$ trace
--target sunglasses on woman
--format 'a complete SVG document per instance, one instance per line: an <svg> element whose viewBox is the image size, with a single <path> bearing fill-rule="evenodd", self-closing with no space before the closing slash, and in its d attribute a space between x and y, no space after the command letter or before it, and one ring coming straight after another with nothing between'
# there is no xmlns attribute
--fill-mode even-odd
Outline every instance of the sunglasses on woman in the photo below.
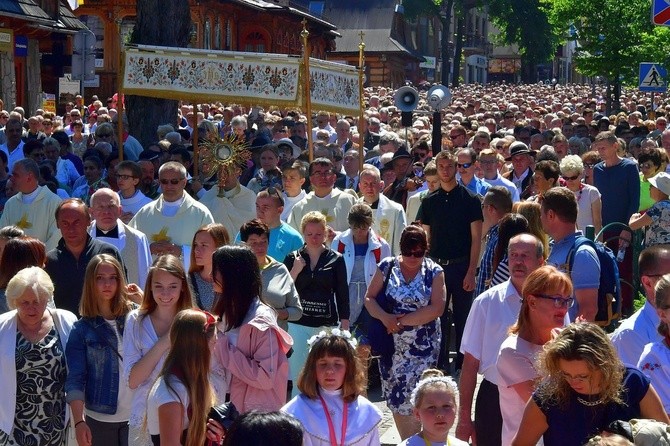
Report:
<svg viewBox="0 0 670 446"><path fill-rule="evenodd" d="M420 258L424 257L425 253L424 249L419 251L401 251L402 256L405 257L409 257Z"/></svg>

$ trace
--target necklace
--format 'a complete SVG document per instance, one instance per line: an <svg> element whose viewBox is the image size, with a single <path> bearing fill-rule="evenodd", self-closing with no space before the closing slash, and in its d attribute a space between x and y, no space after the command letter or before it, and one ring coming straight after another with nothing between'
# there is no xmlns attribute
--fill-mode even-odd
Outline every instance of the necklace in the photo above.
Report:
<svg viewBox="0 0 670 446"><path fill-rule="evenodd" d="M578 402L588 407L593 407L604 403L604 399L602 398L595 401L589 401L584 399L580 397L577 397Z"/></svg>

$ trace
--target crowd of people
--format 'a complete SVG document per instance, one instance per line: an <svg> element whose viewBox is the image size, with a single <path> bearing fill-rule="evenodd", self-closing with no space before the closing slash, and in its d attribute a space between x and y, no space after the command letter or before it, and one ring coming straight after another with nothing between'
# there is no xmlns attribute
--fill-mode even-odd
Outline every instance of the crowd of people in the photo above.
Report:
<svg viewBox="0 0 670 446"><path fill-rule="evenodd" d="M37 109L29 117L21 107L0 111L0 380L9 393L0 410L0 445L79 445L380 445L381 411L366 398L371 364L377 364L381 390L404 445L510 445L611 443L614 422L670 423L670 315L670 158L670 98L624 91L620 112L606 114L606 101L592 85L465 85L454 90L451 104L439 112L430 109L424 91L408 126L387 88L366 88L365 119L320 111L307 118L301 110L247 108L232 104L181 104L174 121L157 127L155 142L143 145L127 133L116 139L119 97L67 104L63 117ZM201 159L224 138L249 153L210 176ZM603 277L613 265L622 281L614 319L601 316ZM192 140L195 127L202 144L194 154ZM640 280L641 296L633 294L635 280ZM583 237L593 227L597 240ZM603 263L607 252L617 261Z"/></svg>

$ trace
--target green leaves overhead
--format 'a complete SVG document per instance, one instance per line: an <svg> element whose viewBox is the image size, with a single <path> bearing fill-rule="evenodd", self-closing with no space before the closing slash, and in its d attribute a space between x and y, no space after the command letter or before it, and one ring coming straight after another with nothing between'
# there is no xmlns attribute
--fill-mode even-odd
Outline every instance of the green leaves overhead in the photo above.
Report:
<svg viewBox="0 0 670 446"><path fill-rule="evenodd" d="M603 76L614 82L621 78L625 84L637 85L639 62L667 62L667 49L670 44L670 33L667 28L651 25L651 0L632 0L625 2L610 0L553 0L551 18L555 27L562 32L562 36L565 41L576 41L577 45L575 63L578 71L589 76Z"/></svg>

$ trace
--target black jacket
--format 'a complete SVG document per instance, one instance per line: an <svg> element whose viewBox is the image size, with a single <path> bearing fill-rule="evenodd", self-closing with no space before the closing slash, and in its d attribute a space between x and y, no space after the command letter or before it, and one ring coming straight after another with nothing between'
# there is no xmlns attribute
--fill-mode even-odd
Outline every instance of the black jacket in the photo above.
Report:
<svg viewBox="0 0 670 446"><path fill-rule="evenodd" d="M313 327L338 325L339 320L344 319L348 320L350 312L349 305L349 294L346 267L343 256L330 249L326 249L321 255L314 270L310 270L310 261L309 256L304 247L289 254L284 261L287 268L291 270L297 255L301 256L306 260L306 265L296 278L295 283L303 309L303 315L296 323L301 325Z"/></svg>

